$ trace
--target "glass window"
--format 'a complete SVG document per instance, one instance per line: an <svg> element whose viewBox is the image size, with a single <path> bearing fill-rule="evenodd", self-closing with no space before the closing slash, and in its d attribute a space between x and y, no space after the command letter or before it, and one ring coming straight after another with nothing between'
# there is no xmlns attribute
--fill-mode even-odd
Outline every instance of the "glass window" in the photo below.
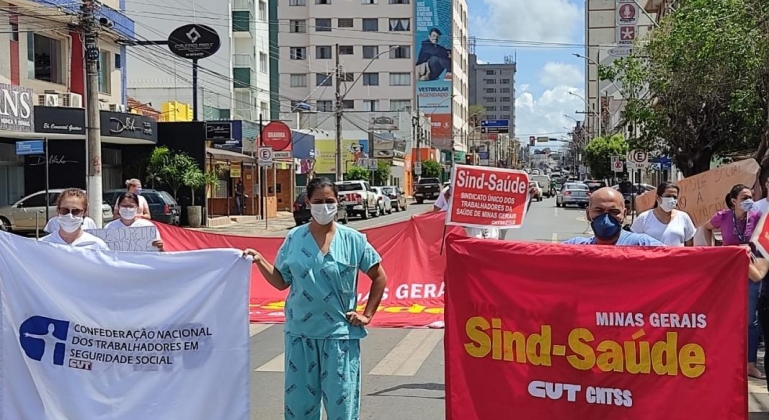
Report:
<svg viewBox="0 0 769 420"><path fill-rule="evenodd" d="M390 100L390 111L407 111L407 112L411 110L411 101L410 99L407 99L403 100Z"/></svg>
<svg viewBox="0 0 769 420"><path fill-rule="evenodd" d="M378 4L378 0L361 0L361 4L368 5L373 5Z"/></svg>
<svg viewBox="0 0 769 420"><path fill-rule="evenodd" d="M331 0L315 0L315 4L331 5Z"/></svg>
<svg viewBox="0 0 769 420"><path fill-rule="evenodd" d="M306 20L290 20L290 32L293 33L306 33Z"/></svg>
<svg viewBox="0 0 769 420"><path fill-rule="evenodd" d="M378 31L378 19L376 18L365 18L363 19L362 20L362 30L365 31L370 31L374 32Z"/></svg>
<svg viewBox="0 0 769 420"><path fill-rule="evenodd" d="M354 109L354 100L343 100L343 104L342 105L343 109Z"/></svg>
<svg viewBox="0 0 769 420"><path fill-rule="evenodd" d="M30 197L23 201L22 206L26 208L35 207L46 207L45 196L44 192Z"/></svg>
<svg viewBox="0 0 769 420"><path fill-rule="evenodd" d="M340 77L343 82L353 82L355 79L355 74L346 72L347 73L341 73Z"/></svg>
<svg viewBox="0 0 769 420"><path fill-rule="evenodd" d="M108 51L100 50L98 65L98 88L100 93L110 94L111 90L111 66L112 62Z"/></svg>
<svg viewBox="0 0 769 420"><path fill-rule="evenodd" d="M262 1L259 1L259 10L258 8L259 14L259 19L263 21L267 21L268 20L267 15L267 6L266 2Z"/></svg>
<svg viewBox="0 0 769 420"><path fill-rule="evenodd" d="M390 59L411 59L411 46L392 46L390 52Z"/></svg>
<svg viewBox="0 0 769 420"><path fill-rule="evenodd" d="M332 52L332 47L330 46L316 46L316 59L331 59L333 55Z"/></svg>
<svg viewBox="0 0 769 420"><path fill-rule="evenodd" d="M331 19L327 19L323 18L325 19L315 19L315 30L316 32L327 31L331 31L331 28L332 24Z"/></svg>
<svg viewBox="0 0 769 420"><path fill-rule="evenodd" d="M389 4L410 4L410 1L408 0L389 0Z"/></svg>
<svg viewBox="0 0 769 420"><path fill-rule="evenodd" d="M390 86L411 86L411 73L390 73Z"/></svg>
<svg viewBox="0 0 769 420"><path fill-rule="evenodd" d="M365 100L363 101L364 107L364 111L374 112L375 111L379 111L379 100Z"/></svg>
<svg viewBox="0 0 769 420"><path fill-rule="evenodd" d="M306 87L307 85L307 75L305 74L291 74L290 77L290 86L293 87Z"/></svg>
<svg viewBox="0 0 769 420"><path fill-rule="evenodd" d="M316 105L317 111L322 112L330 112L334 111L333 102L329 100L320 100L322 101L317 101Z"/></svg>
<svg viewBox="0 0 769 420"><path fill-rule="evenodd" d="M486 75L493 76L495 75L495 70L486 70Z"/></svg>
<svg viewBox="0 0 769 420"><path fill-rule="evenodd" d="M290 58L293 60L304 60L307 58L306 53L306 47L291 47L290 50Z"/></svg>
<svg viewBox="0 0 769 420"><path fill-rule="evenodd" d="M44 81L61 84L63 83L62 67L62 46L60 40L55 39L29 32L27 38L28 74L29 78Z"/></svg>
<svg viewBox="0 0 769 420"><path fill-rule="evenodd" d="M410 19L408 18L392 19L392 17L389 21L389 30L396 32L405 32L410 31Z"/></svg>
<svg viewBox="0 0 769 420"><path fill-rule="evenodd" d="M268 71L268 63L267 54L260 52L259 55L259 68L262 73L267 73Z"/></svg>
<svg viewBox="0 0 769 420"><path fill-rule="evenodd" d="M379 47L377 46L363 46L363 58L370 59L378 58L379 51Z"/></svg>
<svg viewBox="0 0 769 420"><path fill-rule="evenodd" d="M332 86L333 84L333 75L331 74L320 73L316 73L316 86Z"/></svg>
<svg viewBox="0 0 769 420"><path fill-rule="evenodd" d="M269 106L268 102L261 101L259 104L260 108L259 110L260 114L264 116L268 116L269 114Z"/></svg>
<svg viewBox="0 0 769 420"><path fill-rule="evenodd" d="M306 4L306 0L289 0L289 6L305 6Z"/></svg>
<svg viewBox="0 0 769 420"><path fill-rule="evenodd" d="M354 26L354 20L351 18L340 18L336 21L338 21L338 28L353 28Z"/></svg>
<svg viewBox="0 0 769 420"><path fill-rule="evenodd" d="M363 76L363 85L366 86L378 86L379 84L379 73L364 73Z"/></svg>
<svg viewBox="0 0 769 420"><path fill-rule="evenodd" d="M343 45L339 46L339 54L342 55L353 55L354 53L354 46L346 45Z"/></svg>

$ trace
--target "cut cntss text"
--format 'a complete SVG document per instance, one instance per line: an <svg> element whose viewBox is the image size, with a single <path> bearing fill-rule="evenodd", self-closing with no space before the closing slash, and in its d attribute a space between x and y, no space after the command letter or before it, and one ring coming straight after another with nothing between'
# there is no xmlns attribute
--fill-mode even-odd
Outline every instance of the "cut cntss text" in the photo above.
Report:
<svg viewBox="0 0 769 420"><path fill-rule="evenodd" d="M486 191L509 193L518 193L523 194L528 192L528 185L527 180L519 175L506 175L503 177L493 173L489 174L485 173L478 175L472 175L470 171L459 169L456 175L456 187L474 189Z"/></svg>

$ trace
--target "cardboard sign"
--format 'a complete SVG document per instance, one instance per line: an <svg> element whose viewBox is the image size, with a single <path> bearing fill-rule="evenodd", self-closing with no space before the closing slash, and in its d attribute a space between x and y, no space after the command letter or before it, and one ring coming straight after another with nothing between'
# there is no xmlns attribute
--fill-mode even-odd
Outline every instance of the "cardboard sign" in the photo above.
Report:
<svg viewBox="0 0 769 420"><path fill-rule="evenodd" d="M494 227L502 229L517 228L522 225L526 207L529 197L528 191L529 180L527 172L498 168L459 165L455 165L452 176L450 205L447 214L447 224L482 228Z"/></svg>
<svg viewBox="0 0 769 420"><path fill-rule="evenodd" d="M751 188L755 183L760 167L754 159L746 159L686 178L676 182L680 189L678 201L678 208L689 215L697 227L703 226L717 211L726 208L725 197L732 187L737 184L744 184ZM656 189L636 197L635 202L636 209L639 213L653 208L656 197Z"/></svg>
<svg viewBox="0 0 769 420"><path fill-rule="evenodd" d="M110 250L140 252L150 252L158 250L151 244L158 238L158 232L156 226L148 226L144 227L131 227L112 229L103 229L87 230L87 232L102 239L107 245Z"/></svg>

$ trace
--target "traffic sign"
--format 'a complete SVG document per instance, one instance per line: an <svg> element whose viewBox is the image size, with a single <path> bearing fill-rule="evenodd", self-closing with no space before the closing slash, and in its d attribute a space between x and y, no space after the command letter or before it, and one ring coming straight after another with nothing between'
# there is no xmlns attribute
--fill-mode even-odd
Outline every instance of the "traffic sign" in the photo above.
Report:
<svg viewBox="0 0 769 420"><path fill-rule="evenodd" d="M620 46L632 46L636 40L637 32L637 26L617 26L616 31L617 32L616 43Z"/></svg>
<svg viewBox="0 0 769 420"><path fill-rule="evenodd" d="M292 133L290 128L285 123L278 121L272 121L263 127L261 134L261 145L265 147L269 147L273 150L278 151L290 150L291 148Z"/></svg>
<svg viewBox="0 0 769 420"><path fill-rule="evenodd" d="M624 170L623 166L623 162L621 161L620 156L614 155L616 156L611 156L611 164L613 172L623 172Z"/></svg>
<svg viewBox="0 0 769 420"><path fill-rule="evenodd" d="M365 168L371 171L374 171L378 169L378 163L377 159L363 158L361 158L356 161L356 166L360 167Z"/></svg>
<svg viewBox="0 0 769 420"><path fill-rule="evenodd" d="M638 13L636 5L632 3L624 3L626 4L617 5L617 21L619 25L636 25L638 21Z"/></svg>
<svg viewBox="0 0 769 420"><path fill-rule="evenodd" d="M273 151L271 147L258 147L258 165L261 167L267 167L272 166L274 158L273 157Z"/></svg>
<svg viewBox="0 0 769 420"><path fill-rule="evenodd" d="M45 154L44 144L44 140L32 140L28 141L20 141L16 142L16 155L20 156L31 155L41 155Z"/></svg>
<svg viewBox="0 0 769 420"><path fill-rule="evenodd" d="M629 168L638 169L645 169L649 167L649 161L647 152L640 150L631 150L627 155L627 161Z"/></svg>
<svg viewBox="0 0 769 420"><path fill-rule="evenodd" d="M506 120L481 120L481 132L485 134L504 134L509 133L510 120L504 119Z"/></svg>
<svg viewBox="0 0 769 420"><path fill-rule="evenodd" d="M415 175L420 176L421 176L422 172L422 163L421 161L417 161L414 165L414 171Z"/></svg>
<svg viewBox="0 0 769 420"><path fill-rule="evenodd" d="M282 159L291 159L292 157L292 152L290 151L273 151L273 159L277 160Z"/></svg>

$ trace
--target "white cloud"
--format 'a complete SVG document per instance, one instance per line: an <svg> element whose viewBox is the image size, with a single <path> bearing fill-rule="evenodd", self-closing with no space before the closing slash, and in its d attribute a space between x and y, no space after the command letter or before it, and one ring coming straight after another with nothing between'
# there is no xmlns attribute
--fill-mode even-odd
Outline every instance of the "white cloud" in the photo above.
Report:
<svg viewBox="0 0 769 420"><path fill-rule="evenodd" d="M584 85L584 77L582 72L577 66L558 62L548 62L545 65L540 76L540 83L544 86L556 86L560 85L575 86Z"/></svg>
<svg viewBox="0 0 769 420"><path fill-rule="evenodd" d="M473 20L473 34L479 38L487 38L523 41L555 42L564 43L573 42L575 37L579 39L583 21L583 13L577 5L571 3L567 0L483 0L488 9L486 16L476 16Z"/></svg>
<svg viewBox="0 0 769 420"><path fill-rule="evenodd" d="M579 120L583 119L579 114L575 115L575 111L584 109L584 101L570 92L584 97L584 91L576 87L564 85L558 85L544 91L538 98L530 92L523 92L518 95L515 102L516 110L516 133L523 140L528 140L528 136L535 135L541 135L553 138L563 138L573 125L574 121L565 115L570 115Z"/></svg>

